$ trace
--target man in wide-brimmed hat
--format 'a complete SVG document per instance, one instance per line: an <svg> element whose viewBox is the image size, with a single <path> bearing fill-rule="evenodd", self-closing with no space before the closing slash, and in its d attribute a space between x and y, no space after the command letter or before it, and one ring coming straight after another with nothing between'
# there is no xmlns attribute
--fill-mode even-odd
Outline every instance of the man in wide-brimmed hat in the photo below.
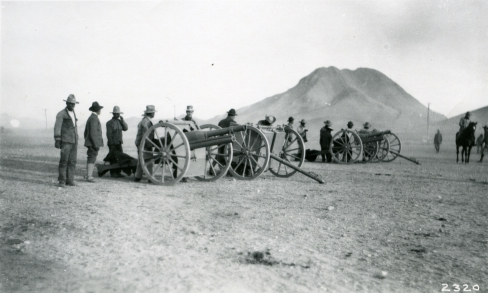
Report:
<svg viewBox="0 0 488 293"><path fill-rule="evenodd" d="M109 153L107 156L111 164L117 163L117 158L115 154L118 152L123 153L123 147L122 149L123 139L123 131L128 131L128 126L121 115L122 113L119 106L114 106L112 114L113 114L113 118L106 123L106 128L107 144L109 148ZM117 178L125 176L121 174L121 169L115 170L111 169L110 171L111 177Z"/></svg>
<svg viewBox="0 0 488 293"><path fill-rule="evenodd" d="M329 120L325 120L327 121L324 121L325 126L321 128L320 133L320 139L322 162L326 162L325 158L327 158L328 163L332 162L332 136L331 132L333 129L331 128L332 124L333 123Z"/></svg>
<svg viewBox="0 0 488 293"><path fill-rule="evenodd" d="M58 181L59 187L71 186L75 186L74 177L76 167L78 138L77 125L77 119L74 110L75 105L78 104L74 95L70 94L65 102L66 102L66 108L57 113L54 129L55 148L60 149L61 151L61 157L59 163L59 172Z"/></svg>
<svg viewBox="0 0 488 293"><path fill-rule="evenodd" d="M98 116L101 114L101 110L104 106L99 105L99 103L95 101L89 109L92 113L88 119L85 128L84 136L85 140L85 144L83 145L87 147L87 170L86 181L94 183L93 173L94 165L96 161L100 147L104 146L103 141L101 124Z"/></svg>
<svg viewBox="0 0 488 293"><path fill-rule="evenodd" d="M265 119L263 120L259 120L257 124L257 125L268 126L272 126L272 124L276 121L276 117L269 115L265 115Z"/></svg>
<svg viewBox="0 0 488 293"><path fill-rule="evenodd" d="M308 130L306 127L306 123L305 119L303 119L300 121L300 125L297 127L297 131L303 139L304 142L308 142L306 135Z"/></svg>
<svg viewBox="0 0 488 293"><path fill-rule="evenodd" d="M363 125L364 128L358 131L359 134L362 135L367 135L372 133L373 132L368 129L372 126L371 125L369 122L365 122Z"/></svg>
<svg viewBox="0 0 488 293"><path fill-rule="evenodd" d="M228 128L233 123L237 123L235 122L235 118L237 115L236 111L235 109L231 109L226 113L228 114L227 118L221 120L218 124L221 128Z"/></svg>
<svg viewBox="0 0 488 293"><path fill-rule="evenodd" d="M185 121L192 121L197 130L199 130L200 129L198 125L194 119L192 117L194 110L192 105L188 105L187 108L186 112L186 116L182 119ZM190 130L195 130L191 124L190 126Z"/></svg>
<svg viewBox="0 0 488 293"><path fill-rule="evenodd" d="M144 116L142 120L138 125L138 129L135 142L136 146L138 149L138 154L143 135L148 129L153 126L151 119L154 118L156 110L154 105L147 105L143 115ZM141 180L143 172L140 160L136 168L135 178L136 182L142 181ZM153 160L149 160L146 164L148 170L152 175L153 169ZM144 150L152 152L153 148L152 144L148 143L144 143ZM152 153L144 153L143 158L147 159L152 157ZM154 141L154 132L151 132L148 137L149 140ZM152 183L149 179L147 183Z"/></svg>

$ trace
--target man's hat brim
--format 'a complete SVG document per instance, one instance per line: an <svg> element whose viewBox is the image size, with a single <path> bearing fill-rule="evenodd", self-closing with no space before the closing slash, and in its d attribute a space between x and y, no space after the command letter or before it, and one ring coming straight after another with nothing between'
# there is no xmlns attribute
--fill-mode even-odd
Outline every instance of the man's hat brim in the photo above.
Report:
<svg viewBox="0 0 488 293"><path fill-rule="evenodd" d="M63 100L63 101L71 103L79 104L80 103L76 101L74 102L66 100Z"/></svg>
<svg viewBox="0 0 488 293"><path fill-rule="evenodd" d="M102 109L103 107L104 106L100 106L96 108L94 108L93 106L89 108L90 111L95 112L96 112Z"/></svg>

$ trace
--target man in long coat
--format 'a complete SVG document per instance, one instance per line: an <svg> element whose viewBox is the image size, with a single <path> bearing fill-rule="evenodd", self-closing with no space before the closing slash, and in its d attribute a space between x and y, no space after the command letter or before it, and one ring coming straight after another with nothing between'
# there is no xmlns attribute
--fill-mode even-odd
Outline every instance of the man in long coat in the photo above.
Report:
<svg viewBox="0 0 488 293"><path fill-rule="evenodd" d="M87 147L87 171L86 180L89 182L94 183L95 181L93 177L94 164L95 164L98 154L99 149L104 146L103 142L102 131L102 127L98 116L101 114L101 110L104 106L100 106L98 102L94 101L89 109L92 113L88 119L85 128L84 136L85 140L85 144L83 145Z"/></svg>
<svg viewBox="0 0 488 293"><path fill-rule="evenodd" d="M218 126L220 126L222 128L228 128L233 123L237 123L235 122L235 118L237 115L235 109L231 109L227 112L228 114L227 118L223 119L220 122L219 120Z"/></svg>
<svg viewBox="0 0 488 293"><path fill-rule="evenodd" d="M156 110L154 105L147 105L144 114L141 116L144 116L140 123L138 125L138 129L135 142L139 154L140 148L139 150L143 135L146 133L149 128L153 126L151 119L154 118ZM140 182L142 178L143 171L142 166L140 160L139 160L136 171L135 176L135 182ZM152 175L153 169L153 161L151 160L145 163L148 170ZM144 146L144 150L152 152L153 150L153 146L151 143L145 142ZM143 153L143 159L151 158L153 154L149 153ZM148 137L149 140L154 141L154 132L151 132ZM148 183L152 183L151 182L148 178Z"/></svg>
<svg viewBox="0 0 488 293"><path fill-rule="evenodd" d="M74 110L75 105L78 104L74 95L70 94L66 100L66 108L57 113L54 129L55 148L60 149L61 151L59 166L59 172L58 181L59 187L71 186L75 186L74 180L77 158L77 146L78 142L77 123L77 119Z"/></svg>
<svg viewBox="0 0 488 293"><path fill-rule="evenodd" d="M321 153L322 158L322 162L325 162L325 157L327 157L327 161L329 164L332 160L332 136L331 131L334 130L329 127L332 125L331 121L327 120L325 121L324 122L325 126L320 130L320 142L322 154Z"/></svg>
<svg viewBox="0 0 488 293"><path fill-rule="evenodd" d="M111 164L117 163L117 158L116 153L123 153L123 147L122 149L123 139L123 131L128 131L128 126L121 115L120 107L114 106L112 114L113 114L113 118L106 123L106 128L107 144L109 148L109 152L108 157ZM111 177L117 178L125 176L121 174L121 169L116 170L110 170Z"/></svg>
<svg viewBox="0 0 488 293"><path fill-rule="evenodd" d="M436 153L438 153L440 149L440 146L442 142L442 133L441 135L440 131L439 129L435 135L434 140L435 150L436 148Z"/></svg>

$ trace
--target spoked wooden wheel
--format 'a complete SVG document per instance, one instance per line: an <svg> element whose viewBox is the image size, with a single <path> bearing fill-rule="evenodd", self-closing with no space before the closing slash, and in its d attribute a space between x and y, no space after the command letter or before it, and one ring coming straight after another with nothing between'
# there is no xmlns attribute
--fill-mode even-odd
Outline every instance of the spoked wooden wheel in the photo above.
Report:
<svg viewBox="0 0 488 293"><path fill-rule="evenodd" d="M206 147L206 158L204 172L205 175L201 176L196 176L195 178L200 181L214 181L220 178L226 174L230 167L232 161L233 155L233 148L232 143L227 143L229 144ZM202 130L209 130L222 129L218 125L206 124L199 127Z"/></svg>
<svg viewBox="0 0 488 293"><path fill-rule="evenodd" d="M333 145L332 149L333 155L332 157L335 162L343 164L349 164L354 163L358 161L363 152L363 146L360 138L358 134L354 131L348 130L339 130L333 137Z"/></svg>
<svg viewBox="0 0 488 293"><path fill-rule="evenodd" d="M281 144L281 146L275 145L274 149L278 151L276 154L278 157L296 166L297 167L301 167L304 162L305 158L305 145L302 138L297 131L291 129L287 129L283 141L275 141L275 144ZM270 161L269 171L274 175L278 177L289 177L295 174L297 170L292 169L278 161Z"/></svg>
<svg viewBox="0 0 488 293"><path fill-rule="evenodd" d="M146 175L153 183L161 185L172 185L182 179L188 169L190 161L190 147L187 139L183 132L176 126L170 123L161 122L150 127L143 136L139 148L139 159L143 171Z"/></svg>
<svg viewBox="0 0 488 293"><path fill-rule="evenodd" d="M246 130L241 132L235 133L236 141L233 142L233 159L229 171L232 175L234 177L241 180L251 180L261 175L268 167L270 156L270 149L268 141L264 134L258 129L252 126L247 126Z"/></svg>
<svg viewBox="0 0 488 293"><path fill-rule="evenodd" d="M388 155L390 146L388 138L385 136L383 136L383 140L379 142L379 149L376 155L372 160L373 161L370 161L375 163L380 162Z"/></svg>
<svg viewBox="0 0 488 293"><path fill-rule="evenodd" d="M398 155L401 151L402 146L399 137L393 133L391 133L385 135L389 142L390 147L389 150L388 154L384 157L382 161L385 162L390 162L396 159Z"/></svg>
<svg viewBox="0 0 488 293"><path fill-rule="evenodd" d="M377 154L379 150L379 144L376 140L375 142L371 142L365 143L363 145L363 154L361 162L364 163L371 162Z"/></svg>

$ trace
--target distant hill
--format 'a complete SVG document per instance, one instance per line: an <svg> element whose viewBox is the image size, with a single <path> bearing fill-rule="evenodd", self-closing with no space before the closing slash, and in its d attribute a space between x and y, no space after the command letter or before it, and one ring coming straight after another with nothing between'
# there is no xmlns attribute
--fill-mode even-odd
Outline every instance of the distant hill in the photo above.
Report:
<svg viewBox="0 0 488 293"><path fill-rule="evenodd" d="M309 136L318 139L319 130L323 125L324 120L331 120L335 131L346 127L347 121L353 121L357 129L361 129L364 122L369 121L376 128L380 130L390 129L396 133L401 132L418 132L419 128L425 129L427 108L409 94L400 86L385 75L375 69L361 68L354 70L345 69L341 70L334 67L319 68L300 80L297 85L285 92L266 98L259 102L237 110L238 115L236 120L240 123L251 122L255 123L264 118L266 114L276 116L278 124L286 123L288 116L294 116L296 126L299 120L306 119L309 130ZM445 120L446 116L430 111L431 119L436 121ZM210 123L216 123L225 116L218 116L206 121Z"/></svg>

